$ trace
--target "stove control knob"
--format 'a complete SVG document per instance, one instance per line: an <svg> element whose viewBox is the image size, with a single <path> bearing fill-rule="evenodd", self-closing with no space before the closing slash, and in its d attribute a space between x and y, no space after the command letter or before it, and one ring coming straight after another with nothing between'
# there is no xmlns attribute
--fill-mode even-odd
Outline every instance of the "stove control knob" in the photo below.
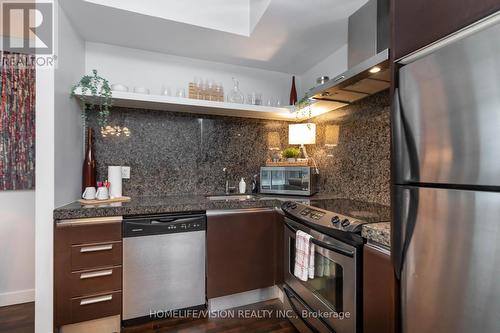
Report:
<svg viewBox="0 0 500 333"><path fill-rule="evenodd" d="M333 223L331 224L336 224L340 222L340 220L339 216L335 215L337 216L332 217L331 222Z"/></svg>
<svg viewBox="0 0 500 333"><path fill-rule="evenodd" d="M346 227L350 225L350 221L348 219L344 219L341 223L342 228L343 227Z"/></svg>

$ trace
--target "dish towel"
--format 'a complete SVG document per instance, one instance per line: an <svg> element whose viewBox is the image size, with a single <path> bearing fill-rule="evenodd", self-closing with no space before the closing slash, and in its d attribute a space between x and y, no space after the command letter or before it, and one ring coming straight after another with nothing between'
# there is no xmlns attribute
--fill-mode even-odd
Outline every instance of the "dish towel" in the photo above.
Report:
<svg viewBox="0 0 500 333"><path fill-rule="evenodd" d="M302 231L298 230L296 233L295 255L295 259L294 274L297 278L303 281L314 278L314 255L315 249L314 244L311 243L312 236Z"/></svg>

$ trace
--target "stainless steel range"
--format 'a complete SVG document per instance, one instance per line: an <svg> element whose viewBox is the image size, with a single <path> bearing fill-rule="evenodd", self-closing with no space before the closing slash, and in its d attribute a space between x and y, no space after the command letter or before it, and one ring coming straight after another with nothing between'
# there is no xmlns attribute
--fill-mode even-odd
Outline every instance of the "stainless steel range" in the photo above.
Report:
<svg viewBox="0 0 500 333"><path fill-rule="evenodd" d="M372 207L368 210L355 207L355 202L348 200L332 200L321 205L339 209L350 214L346 215L290 201L285 202L281 208L285 215L285 260L284 264L285 272L285 284L284 288L286 309L295 312L295 316L290 319L300 332L325 332L348 333L361 332L362 304L361 288L362 284L362 248L364 241L360 234L362 225L371 222L379 222L385 220L385 216ZM315 245L315 267L314 278L305 282L294 276L295 250L296 231L301 230L312 236L311 242ZM352 216L357 214L369 217L366 221ZM388 212L388 207L373 205L382 208L382 212Z"/></svg>

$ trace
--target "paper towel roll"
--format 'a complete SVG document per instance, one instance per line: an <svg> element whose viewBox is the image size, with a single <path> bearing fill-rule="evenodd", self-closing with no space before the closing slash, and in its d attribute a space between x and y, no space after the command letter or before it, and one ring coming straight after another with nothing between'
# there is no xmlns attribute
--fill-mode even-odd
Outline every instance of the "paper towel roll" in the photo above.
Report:
<svg viewBox="0 0 500 333"><path fill-rule="evenodd" d="M121 166L108 166L108 180L110 183L110 198L115 198L122 197L122 179Z"/></svg>

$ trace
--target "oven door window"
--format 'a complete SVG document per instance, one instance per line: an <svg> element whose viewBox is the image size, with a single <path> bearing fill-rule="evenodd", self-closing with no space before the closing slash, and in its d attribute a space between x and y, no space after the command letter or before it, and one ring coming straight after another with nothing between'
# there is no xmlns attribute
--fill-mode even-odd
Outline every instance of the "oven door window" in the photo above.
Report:
<svg viewBox="0 0 500 333"><path fill-rule="evenodd" d="M344 311L342 309L343 282L344 274L342 266L320 252L330 251L315 245L315 271L314 278L305 282L298 279L305 287L313 292L332 308L338 312ZM294 274L293 270L295 265L295 243L293 240L290 244L290 261L289 266L291 271L290 274Z"/></svg>

